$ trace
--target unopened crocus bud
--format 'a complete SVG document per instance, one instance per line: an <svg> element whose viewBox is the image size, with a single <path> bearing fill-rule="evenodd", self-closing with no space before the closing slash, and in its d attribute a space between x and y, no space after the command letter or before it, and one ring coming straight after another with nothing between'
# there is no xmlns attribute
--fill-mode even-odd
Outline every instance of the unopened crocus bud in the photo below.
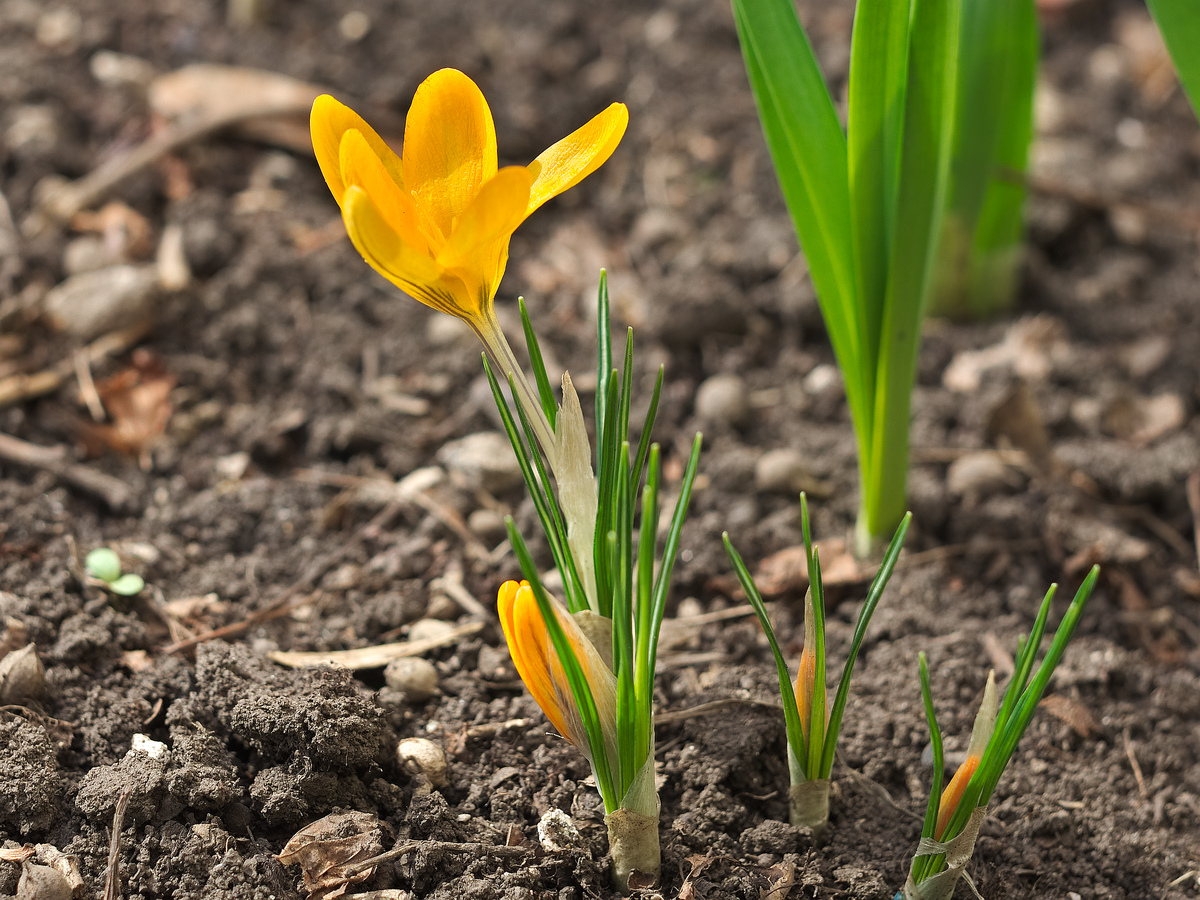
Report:
<svg viewBox="0 0 1200 900"><path fill-rule="evenodd" d="M940 802L934 833L934 840L940 840L963 797L967 787L981 760L995 727L998 705L998 700L994 672L990 672L979 711L976 717L966 758L960 766L943 792Z"/></svg>

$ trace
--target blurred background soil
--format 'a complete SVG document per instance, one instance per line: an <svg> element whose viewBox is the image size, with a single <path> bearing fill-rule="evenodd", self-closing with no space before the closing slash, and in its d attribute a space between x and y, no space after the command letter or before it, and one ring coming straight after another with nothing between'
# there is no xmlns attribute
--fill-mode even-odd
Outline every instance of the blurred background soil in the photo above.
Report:
<svg viewBox="0 0 1200 900"><path fill-rule="evenodd" d="M498 307L515 342L515 296L524 294L553 372L569 367L588 407L594 387L595 293L600 268L608 268L616 325L636 328L638 397L645 405L659 364L667 369L657 431L674 489L692 433L703 429L706 451L678 566L658 685L665 897L890 897L902 883L931 777L915 657L926 650L950 753L962 751L989 667L1002 675L1048 584L1062 582L1058 613L1093 562L1105 571L1078 634L994 800L970 870L984 897L1180 898L1200 896L1200 590L1196 520L1200 513L1200 134L1143 6L1134 2L1046 2L1028 258L1016 311L985 324L927 323L913 413L912 534L857 668L835 777L830 842L821 848L787 824L784 743L773 666L719 546L727 528L771 597L789 655L799 656L798 490L808 490L831 581L830 665L839 669L866 581L839 547L857 512L854 448L841 383L756 121L729 9L721 0L592 3L456 0L271 3L239 25L222 3L0 0L0 653L34 644L45 674L28 658L0 686L0 846L76 857L79 897L176 898L334 897L347 878L306 884L284 844L326 814L316 859L327 866L416 841L349 887L383 897L610 897L600 803L581 758L551 730L515 675L494 617L495 588L517 572L501 528L507 512L534 538L537 522L502 439L471 334L396 292L356 257L306 145L305 116L266 124L264 113L306 108L314 89L331 90L398 142L411 93L433 69L454 65L475 79L493 106L502 164L525 162L616 99L629 104L632 125L617 155L585 183L537 213L516 236ZM280 651L342 651L419 638L441 641L414 670L287 668L269 657ZM836 96L844 96L852 4L805 2L800 7ZM83 556L108 545L149 585L135 600L112 596L82 572ZM538 837L537 820L554 807L570 814L581 833L556 851ZM119 165L148 142L148 164L85 195L75 180ZM16 894L21 864L0 859L0 896ZM258 73L184 69L196 63L254 68ZM225 640L189 642L224 627Z"/></svg>

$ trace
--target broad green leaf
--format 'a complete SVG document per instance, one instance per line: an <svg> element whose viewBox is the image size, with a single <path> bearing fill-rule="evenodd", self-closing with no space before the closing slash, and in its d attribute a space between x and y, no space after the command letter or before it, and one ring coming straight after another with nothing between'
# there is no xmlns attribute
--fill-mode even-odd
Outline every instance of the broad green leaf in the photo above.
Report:
<svg viewBox="0 0 1200 900"><path fill-rule="evenodd" d="M858 288L854 262L846 141L827 88L791 0L734 0L733 9L746 67L777 176L802 247L836 355L843 370L856 426L869 421L863 401L862 351L856 317Z"/></svg>
<svg viewBox="0 0 1200 900"><path fill-rule="evenodd" d="M922 319L944 203L954 119L955 84L961 0L914 0L909 56L909 76L906 96L895 233L889 266L890 274L881 331L873 421L867 466L862 467L867 527L872 538L892 530L905 513L910 405Z"/></svg>
<svg viewBox="0 0 1200 900"><path fill-rule="evenodd" d="M862 342L863 380L868 387L866 405L873 404L876 359L888 278L888 265L896 220L896 211L909 48L910 0L858 0L852 35L847 131L849 188L851 197L859 291L856 315Z"/></svg>
<svg viewBox="0 0 1200 900"><path fill-rule="evenodd" d="M119 558L116 552L109 548L97 548L88 554L85 561L85 569L95 577L110 583L118 579L121 574L121 567Z"/></svg>
<svg viewBox="0 0 1200 900"><path fill-rule="evenodd" d="M127 573L110 582L108 586L113 593L123 596L133 596L141 592L145 585L143 578L137 574Z"/></svg>

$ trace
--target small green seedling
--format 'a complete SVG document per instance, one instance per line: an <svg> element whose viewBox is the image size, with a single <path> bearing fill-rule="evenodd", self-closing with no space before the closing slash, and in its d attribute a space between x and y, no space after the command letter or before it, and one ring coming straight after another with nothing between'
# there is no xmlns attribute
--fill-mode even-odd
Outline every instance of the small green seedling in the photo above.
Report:
<svg viewBox="0 0 1200 900"><path fill-rule="evenodd" d="M144 578L134 573L122 573L120 561L116 552L109 548L101 547L90 552L85 561L85 567L88 574L101 583L104 588L114 594L129 597L140 593L145 586Z"/></svg>
<svg viewBox="0 0 1200 900"><path fill-rule="evenodd" d="M801 518L810 585L805 597L804 644L794 689L790 681L789 670L762 597L744 563L726 532L723 537L726 552L766 635L776 661L788 743L790 820L793 825L809 828L818 839L827 828L831 773L845 709L849 696L850 679L869 624L897 562L911 519L911 512L906 513L889 546L859 614L845 665L832 706L827 706L827 686L825 640L825 603L819 556L812 542L806 495L801 493Z"/></svg>

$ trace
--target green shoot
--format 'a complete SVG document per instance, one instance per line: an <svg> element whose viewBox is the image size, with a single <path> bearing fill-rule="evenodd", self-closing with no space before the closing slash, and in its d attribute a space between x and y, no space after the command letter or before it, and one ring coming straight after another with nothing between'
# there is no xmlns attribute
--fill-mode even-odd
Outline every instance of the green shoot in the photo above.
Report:
<svg viewBox="0 0 1200 900"><path fill-rule="evenodd" d="M843 134L832 100L791 0L732 0L744 59L780 184L806 257L833 347L843 374L858 446L860 481L860 510L855 549L861 557L874 551L905 514L910 408L921 322L932 279L952 150L961 0L859 0L852 38L847 134Z"/></svg>
<svg viewBox="0 0 1200 900"><path fill-rule="evenodd" d="M1008 310L1015 299L1023 239L1023 208L1026 195L1025 174L1033 128L1033 98L1039 58L1039 40L1034 0L977 0L963 4L959 51L954 145L947 199L930 308L931 314L974 319Z"/></svg>
<svg viewBox="0 0 1200 900"><path fill-rule="evenodd" d="M912 516L906 513L890 544L858 616L850 648L832 705L826 714L825 603L819 556L812 542L806 495L801 494L802 525L811 584L805 599L805 641L800 663L800 671L793 689L788 668L764 602L741 556L736 551L727 533L723 534L724 546L740 582L764 630L775 658L785 719L791 787L790 817L793 823L823 833L828 817L828 788L853 669L871 619L897 562Z"/></svg>
<svg viewBox="0 0 1200 900"><path fill-rule="evenodd" d="M1045 657L1034 667L1057 586L1053 584L1045 595L1029 637L1019 641L1014 671L1002 702L988 715L989 694L995 696L991 677L966 760L944 793L941 788L942 770L941 736L933 708L924 653L920 657L921 686L934 749L934 780L922 830L922 843L914 858L904 893L905 900L928 900L933 897L948 897L969 859L979 822L1005 769L1029 723L1070 640L1098 579L1099 567L1093 567L1075 595L1055 633Z"/></svg>
<svg viewBox="0 0 1200 900"><path fill-rule="evenodd" d="M145 586L143 578L135 573L122 573L120 561L116 552L109 548L97 548L89 553L85 560L85 569L103 588L114 594L121 596L133 596L141 592Z"/></svg>

